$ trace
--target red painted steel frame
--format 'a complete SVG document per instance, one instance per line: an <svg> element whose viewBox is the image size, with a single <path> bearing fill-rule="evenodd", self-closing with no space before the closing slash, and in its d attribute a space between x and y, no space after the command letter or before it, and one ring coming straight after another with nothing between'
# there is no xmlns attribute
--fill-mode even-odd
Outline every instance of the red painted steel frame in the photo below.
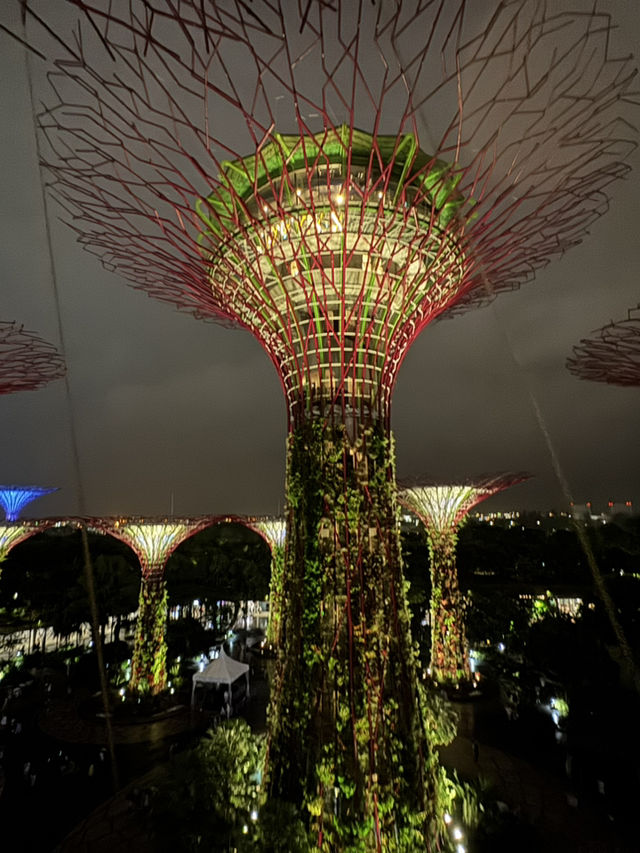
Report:
<svg viewBox="0 0 640 853"><path fill-rule="evenodd" d="M567 367L571 373L581 379L603 382L621 386L640 387L640 305L629 311L626 319L610 323L583 340L573 348L574 355L567 360Z"/></svg>
<svg viewBox="0 0 640 853"><path fill-rule="evenodd" d="M64 361L54 346L46 342L35 334L12 322L0 322L0 394L7 394L20 391L39 389L50 382L63 376L65 372Z"/></svg>
<svg viewBox="0 0 640 853"><path fill-rule="evenodd" d="M250 328L272 358L289 396L305 369L306 351L292 353L293 315L278 316L260 275L243 279L233 273L239 267L256 270L254 235L284 222L290 211L280 194L255 212L240 193L229 200L225 216L208 212L219 228L222 255L212 279L211 250L203 250L204 227L194 205L221 192L225 163L255 154L255 167L240 167L255 196L279 186L271 173L258 193L258 173L264 151L280 131L310 137L318 132L335 133L340 126L368 129L373 139L362 188L347 180L346 193L364 208L383 198L374 230L382 244L393 240L382 206L399 222L411 222L421 204L431 204L432 218L410 242L413 250L439 239L445 256L453 245L463 263L459 276L434 274L417 301L408 272L400 286L402 322L378 345L364 334L358 345L380 353L380 415L387 420L390 395L400 366L413 340L428 323L446 311L466 310L532 278L536 270L583 238L591 222L606 210L608 185L625 174L634 135L621 112L632 101L635 70L628 57L612 56L607 14L557 11L557 4L510 0L492 8L459 0L343 3L279 2L134 0L112 4L75 0L55 4L26 0L27 39L36 51L54 58L47 77L53 92L40 116L52 189L84 246L149 294L201 316ZM420 190L420 179L433 171L436 158L447 167L463 205L441 234L433 201ZM327 335L336 334L324 300L330 287L341 288L342 315L357 324L366 301L362 293L353 305L345 296L343 276L325 265L321 283L307 289L318 297ZM412 192L390 193L392 172L402 166L401 149L409 133L427 154L427 165L408 162L404 175ZM395 149L385 163L379 143L385 133L397 137ZM311 184L317 176L318 159L307 162L311 214L316 209ZM64 5L79 19L72 27L61 12ZM347 383L349 364L342 364L337 386ZM442 181L433 192L454 197ZM321 240L312 238L312 255L321 253ZM297 366L284 366L285 350Z"/></svg>
<svg viewBox="0 0 640 853"><path fill-rule="evenodd" d="M436 482L425 476L399 482L399 501L407 509L414 513L428 529L436 535L446 529L455 530L466 515L478 504L501 491L523 482L530 478L530 474L523 472L480 475L468 479L451 482ZM441 512L441 501L435 493L432 499L424 498L425 493L439 489L468 490L462 499L453 501L448 515L444 516Z"/></svg>

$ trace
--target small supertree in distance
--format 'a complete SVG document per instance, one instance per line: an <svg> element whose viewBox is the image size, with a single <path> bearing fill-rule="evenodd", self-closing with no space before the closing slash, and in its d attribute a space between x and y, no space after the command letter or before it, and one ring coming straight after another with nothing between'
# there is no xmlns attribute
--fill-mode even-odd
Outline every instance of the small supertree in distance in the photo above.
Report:
<svg viewBox="0 0 640 853"><path fill-rule="evenodd" d="M526 473L504 473L498 475L480 476L462 482L437 484L425 478L418 478L412 483L399 483L399 500L402 506L416 515L425 526L430 556L431 597L430 609L431 621L431 678L440 686L458 688L472 679L468 656L463 601L459 587L456 552L459 528L474 506L499 492L530 478Z"/></svg>
<svg viewBox="0 0 640 853"><path fill-rule="evenodd" d="M288 443L283 635L271 705L263 792L300 807L320 848L434 849L443 828L435 762L422 713L401 565L390 407L395 378L410 345L427 324L458 305L466 309L516 287L583 237L589 226L607 207L607 186L625 174L632 130L620 112L634 101L632 60L610 55L610 18L596 11L571 13L543 1L471 2L254 0L204 4L198 0L137 0L113 5L97 0L52 4L22 0L29 42L49 63L40 122L49 186L85 247L146 292L187 311L248 329L258 339L278 371L288 408Z"/></svg>
<svg viewBox="0 0 640 853"><path fill-rule="evenodd" d="M269 595L269 620L266 635L266 640L269 646L276 649L280 646L282 630L283 591L285 542L286 534L286 522L284 518L271 517L247 522L250 527L255 530L265 539L271 550L271 573Z"/></svg>
<svg viewBox="0 0 640 853"><path fill-rule="evenodd" d="M5 561L12 548L34 535L54 526L58 526L64 523L61 519L40 519L38 520L25 520L18 522L0 523L0 565Z"/></svg>
<svg viewBox="0 0 640 853"><path fill-rule="evenodd" d="M132 664L132 673L128 688L133 692L149 692L156 695L166 689L167 683L166 659L167 655L166 629L167 619L167 593L165 579L166 564L173 551L186 539L212 523L211 517L159 519L123 518L94 518L87 521L87 529L111 535L128 545L136 554L140 562L142 576Z"/></svg>
<svg viewBox="0 0 640 853"><path fill-rule="evenodd" d="M0 321L0 394L7 394L22 391L39 389L54 380L63 377L66 369L64 361L55 346L43 340L36 334L13 322Z"/></svg>
<svg viewBox="0 0 640 853"><path fill-rule="evenodd" d="M44 495L57 491L57 487L21 486L0 486L0 504L3 508L5 512L6 521L16 521L20 516L22 509L34 500Z"/></svg>
<svg viewBox="0 0 640 853"><path fill-rule="evenodd" d="M12 548L38 531L37 522L25 521L20 523L0 523L0 564L4 561Z"/></svg>
<svg viewBox="0 0 640 853"><path fill-rule="evenodd" d="M589 337L581 340L573 349L573 356L567 360L567 368L572 374L581 379L602 382L619 386L640 387L640 304L634 308L629 309L627 319L612 321L601 329L597 330Z"/></svg>

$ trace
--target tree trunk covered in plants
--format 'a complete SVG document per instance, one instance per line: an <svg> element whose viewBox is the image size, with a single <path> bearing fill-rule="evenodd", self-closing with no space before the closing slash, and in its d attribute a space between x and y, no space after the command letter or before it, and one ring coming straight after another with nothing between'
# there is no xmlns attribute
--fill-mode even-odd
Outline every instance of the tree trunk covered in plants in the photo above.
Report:
<svg viewBox="0 0 640 853"><path fill-rule="evenodd" d="M266 635L266 642L275 648L280 647L281 640L283 596L284 547L277 545L273 545L271 551L271 575L269 595L269 620Z"/></svg>
<svg viewBox="0 0 640 853"><path fill-rule="evenodd" d="M167 594L163 570L143 573L140 592L139 606L132 663L132 673L129 687L131 691L158 693L166 689L167 678L166 663L167 652L166 635L167 607Z"/></svg>
<svg viewBox="0 0 640 853"><path fill-rule="evenodd" d="M462 598L459 588L456 561L456 551L457 537L453 531L446 531L433 535L429 535L429 546L431 562L431 676L439 684L454 685L470 680L471 676L468 655Z"/></svg>
<svg viewBox="0 0 640 853"><path fill-rule="evenodd" d="M268 799L294 802L309 821L318 847L328 850L427 850L438 836L437 769L423 722L401 563L392 442L388 433L379 425L370 426L351 439L344 428L311 420L296 427L290 434L288 451L287 526L284 566L282 640L269 717L266 787Z"/></svg>

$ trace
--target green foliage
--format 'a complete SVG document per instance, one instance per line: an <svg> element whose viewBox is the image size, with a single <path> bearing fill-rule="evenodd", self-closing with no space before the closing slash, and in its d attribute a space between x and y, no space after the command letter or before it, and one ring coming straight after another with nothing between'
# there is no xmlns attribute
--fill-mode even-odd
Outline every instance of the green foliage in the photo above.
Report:
<svg viewBox="0 0 640 853"><path fill-rule="evenodd" d="M424 846L425 835L437 839L432 793L436 783L417 693L416 660L410 634L397 521L392 443L381 427L371 426L352 439L343 428L313 420L299 425L290 436L287 485L288 529L286 545L282 652L273 689L269 721L269 761L266 778L268 797L295 803L322 850L366 851L375 848L378 836L385 850L416 850Z"/></svg>
<svg viewBox="0 0 640 853"><path fill-rule="evenodd" d="M151 822L157 849L161 851L226 851L235 848L240 851L257 849L258 830L251 814L258 805L259 788L258 783L262 753L261 742L243 720L233 720L208 733L193 750L177 754L172 761L169 775L159 787L152 801Z"/></svg>
<svg viewBox="0 0 640 853"><path fill-rule="evenodd" d="M150 692L154 694L161 692L166 688L167 676L166 668L167 654L166 632L167 612L167 593L162 574L156 573L147 577L143 577L140 592L137 623L132 666L132 676L128 689L141 693Z"/></svg>
<svg viewBox="0 0 640 853"><path fill-rule="evenodd" d="M238 603L247 600L264 600L268 594L271 554L263 538L243 525L234 523L217 525L206 529L184 541L169 558L165 572L170 608L178 604L188 609L194 600L198 600L206 607L209 617L224 631L224 615L218 611L218 602L223 601Z"/></svg>
<svg viewBox="0 0 640 853"><path fill-rule="evenodd" d="M77 630L81 623L90 621L90 611L85 582L80 534L68 528L61 528L35 535L11 550L5 562L0 580L0 605L14 613L21 613L25 621L34 624L51 625L57 634L65 636ZM128 548L110 537L93 534L89 536L99 617L102 625L107 623L109 616L124 615L136 610L140 573L137 559Z"/></svg>
<svg viewBox="0 0 640 853"><path fill-rule="evenodd" d="M443 698L440 691L419 683L420 694L423 716L430 744L435 747L450 744L457 734L458 722L458 715L454 709L452 703Z"/></svg>

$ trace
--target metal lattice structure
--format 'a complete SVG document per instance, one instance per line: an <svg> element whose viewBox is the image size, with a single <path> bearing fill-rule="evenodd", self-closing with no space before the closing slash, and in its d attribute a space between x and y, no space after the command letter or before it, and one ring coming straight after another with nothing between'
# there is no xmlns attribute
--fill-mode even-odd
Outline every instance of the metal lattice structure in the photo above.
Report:
<svg viewBox="0 0 640 853"><path fill-rule="evenodd" d="M32 535L38 532L37 522L22 522L16 523L0 524L0 564L4 561L12 548Z"/></svg>
<svg viewBox="0 0 640 853"><path fill-rule="evenodd" d="M57 487L21 486L0 486L0 504L3 508L5 512L6 521L16 521L19 517L24 507L36 499L47 494L57 491Z"/></svg>
<svg viewBox="0 0 640 853"><path fill-rule="evenodd" d="M28 390L36 390L64 376L66 370L64 361L55 346L43 340L36 334L27 330L13 322L0 322L0 394L7 394Z"/></svg>
<svg viewBox="0 0 640 853"><path fill-rule="evenodd" d="M472 679L468 657L463 602L459 587L456 560L457 533L461 524L474 506L501 491L526 480L530 475L523 473L479 476L462 482L438 484L421 477L411 485L405 484L399 487L399 500L402 506L416 515L425 526L430 553L431 593L431 676L436 683L456 687Z"/></svg>
<svg viewBox="0 0 640 853"><path fill-rule="evenodd" d="M582 339L580 343L573 348L573 356L567 360L567 368L575 376L581 379L629 387L640 387L640 305L628 311L627 319L612 322L595 332L588 338Z"/></svg>
<svg viewBox="0 0 640 853"><path fill-rule="evenodd" d="M396 509L394 455L389 429L391 393L401 364L417 334L440 315L476 306L532 278L536 270L578 242L606 207L608 186L626 173L625 159L634 146L623 111L634 96L632 62L610 54L609 18L597 12L559 12L556 4L518 0L478 4L460 0L353 2L223 2L137 0L106 5L100 0L51 5L41 0L25 0L28 42L49 61L45 105L39 117L51 190L83 245L140 289L199 316L246 328L259 340L279 373L289 417L283 649L270 712L265 792L300 806L321 846L346 847L368 827L367 845L374 850L401 843L408 849L430 849L443 827L436 805L436 775L418 695L402 573Z"/></svg>
<svg viewBox="0 0 640 853"><path fill-rule="evenodd" d="M120 518L96 518L86 521L89 530L108 534L127 544L137 556L140 562L142 577L130 686L131 690L148 690L154 694L166 689L167 674L166 667L166 650L167 595L164 575L167 561L175 549L187 538L213 523L213 518L206 517L174 519Z"/></svg>
<svg viewBox="0 0 640 853"><path fill-rule="evenodd" d="M0 565L6 559L12 548L34 535L42 532L52 527L63 526L68 522L64 519L49 518L51 519L25 520L17 522L0 523Z"/></svg>

